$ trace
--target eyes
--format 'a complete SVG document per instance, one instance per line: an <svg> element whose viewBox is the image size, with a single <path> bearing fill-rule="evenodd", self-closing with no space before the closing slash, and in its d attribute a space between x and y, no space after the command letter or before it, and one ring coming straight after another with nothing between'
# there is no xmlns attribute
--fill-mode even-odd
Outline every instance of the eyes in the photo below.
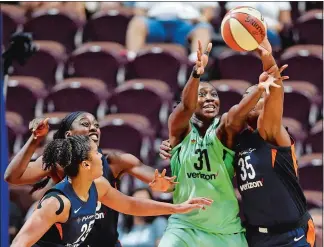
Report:
<svg viewBox="0 0 324 247"><path fill-rule="evenodd" d="M91 124L88 122L81 122L81 125L85 127L89 127ZM97 123L96 123L93 125L97 128L99 128L99 124Z"/></svg>
<svg viewBox="0 0 324 247"><path fill-rule="evenodd" d="M199 94L199 97L206 97L207 96L207 92L199 92L198 96ZM211 96L214 98L217 98L218 96L217 92L211 92Z"/></svg>

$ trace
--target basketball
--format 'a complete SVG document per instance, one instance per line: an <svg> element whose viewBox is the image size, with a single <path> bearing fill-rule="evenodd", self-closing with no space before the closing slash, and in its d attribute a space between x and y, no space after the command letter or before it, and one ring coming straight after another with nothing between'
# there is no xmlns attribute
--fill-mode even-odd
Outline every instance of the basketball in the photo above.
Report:
<svg viewBox="0 0 324 247"><path fill-rule="evenodd" d="M264 39L266 35L266 24L262 15L259 11L251 7L244 6L238 7L231 10L227 13L222 21L221 26L221 33L224 40L227 45L232 49L238 51L250 51L255 50L258 46Z"/></svg>

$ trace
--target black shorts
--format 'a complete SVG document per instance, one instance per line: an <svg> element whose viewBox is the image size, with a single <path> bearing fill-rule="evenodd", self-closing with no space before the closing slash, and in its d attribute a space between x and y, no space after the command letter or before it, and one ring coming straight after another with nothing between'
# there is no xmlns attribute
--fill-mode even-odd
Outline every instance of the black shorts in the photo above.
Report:
<svg viewBox="0 0 324 247"><path fill-rule="evenodd" d="M306 225L284 233L265 233L262 228L258 231L254 229L249 229L247 226L246 233L246 237L249 247L314 247L315 241L315 230L314 225L312 220L310 219Z"/></svg>

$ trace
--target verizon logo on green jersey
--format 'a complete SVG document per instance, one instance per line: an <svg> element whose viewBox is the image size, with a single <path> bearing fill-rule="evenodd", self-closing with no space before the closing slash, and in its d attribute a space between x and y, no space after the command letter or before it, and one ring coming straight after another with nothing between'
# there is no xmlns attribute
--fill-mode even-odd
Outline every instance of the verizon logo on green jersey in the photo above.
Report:
<svg viewBox="0 0 324 247"><path fill-rule="evenodd" d="M211 180L216 179L216 178L218 175L218 173L214 174L205 174L198 172L190 172L192 173L187 173L188 178L199 179Z"/></svg>

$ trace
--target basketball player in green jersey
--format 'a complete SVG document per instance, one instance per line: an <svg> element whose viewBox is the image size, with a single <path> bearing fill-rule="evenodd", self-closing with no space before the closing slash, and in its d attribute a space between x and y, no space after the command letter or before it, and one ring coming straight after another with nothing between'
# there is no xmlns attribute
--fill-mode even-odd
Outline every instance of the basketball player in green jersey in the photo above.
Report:
<svg viewBox="0 0 324 247"><path fill-rule="evenodd" d="M233 163L234 152L230 149L233 145L238 125L245 122L246 116L254 108L264 91L268 92L270 86L277 86L273 81L269 80L262 82L247 96L220 119L216 117L218 113L220 104L216 89L208 83L200 82L199 78L203 73L208 60L208 55L211 49L211 44L208 45L207 51L203 54L200 42L199 45L196 66L182 93L182 99L169 117L169 138L172 149L171 167L173 175L176 175L179 183L175 187L173 198L175 204L195 196L208 196L214 200L214 204L203 212L195 212L182 215L174 215L170 217L167 229L158 246L163 247L226 247L243 247L247 246L243 227L238 216L239 208L235 193L232 184L234 173ZM273 66L267 57L271 52L271 47L267 39L263 42L264 48L260 47L259 50L265 71Z"/></svg>

